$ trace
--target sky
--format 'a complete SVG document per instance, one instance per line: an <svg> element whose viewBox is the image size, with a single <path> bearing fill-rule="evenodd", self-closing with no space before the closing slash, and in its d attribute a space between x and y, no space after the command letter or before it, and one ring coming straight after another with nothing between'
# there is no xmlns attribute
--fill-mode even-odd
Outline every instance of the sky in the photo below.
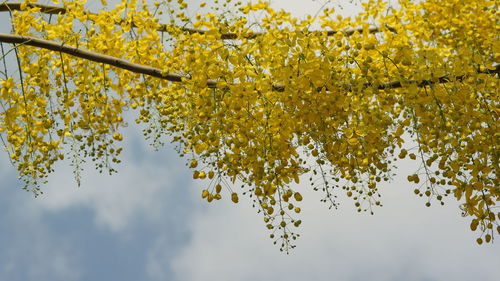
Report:
<svg viewBox="0 0 500 281"><path fill-rule="evenodd" d="M450 199L445 206L425 207L425 201L415 196L405 177L416 168L405 162L398 163L398 174L393 181L382 186L383 207L375 209L375 215L357 213L351 201L341 197L339 210L328 210L328 206L320 202L320 194L311 191L306 184L298 187L304 195L301 231L297 246L289 255L283 254L272 242L261 218L242 195L237 205L225 200L210 204L200 198L204 182L194 182L184 160L168 145L156 151L142 137L141 130L129 115L130 126L125 129L124 152L118 174L111 176L94 171L90 165L83 174L81 187L76 187L71 168L67 162L59 163L55 172L43 188L44 194L37 198L21 190L16 171L9 162L6 153L0 153L0 280L23 281L92 281L110 280L131 281L184 280L188 281L215 280L353 280L403 280L426 281L450 280L461 281L473 280L494 281L500 276L500 243L479 246L474 242L477 234L468 230L469 219L461 217L457 203ZM274 1L272 6L285 9L299 17L317 12L322 2L309 0ZM0 14L0 32L8 32L6 21L7 14ZM356 9L343 0L344 14L354 13ZM195 5L202 1L189 1Z"/></svg>

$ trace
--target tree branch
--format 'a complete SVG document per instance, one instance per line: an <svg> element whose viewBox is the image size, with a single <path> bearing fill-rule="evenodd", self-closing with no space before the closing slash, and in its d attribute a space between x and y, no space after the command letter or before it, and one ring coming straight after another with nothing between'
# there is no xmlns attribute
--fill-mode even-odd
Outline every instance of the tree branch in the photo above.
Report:
<svg viewBox="0 0 500 281"><path fill-rule="evenodd" d="M173 82L182 82L182 79L190 79L181 75L168 73L163 74L161 69L134 63L118 58L81 49L56 42L33 37L0 33L0 42L27 45L64 53L91 61L106 64L136 73L143 74ZM393 81L377 85L372 83L365 83L364 88L375 87L381 90L386 89L402 88L404 84L417 84L418 88L430 85L450 82L452 79L462 81L467 75L453 76L446 75L435 79L415 81L417 80L410 80L403 83L400 81ZM494 69L490 69L479 71L476 73L493 74L500 74L500 63ZM272 85L274 91L282 92L285 91L285 87L281 85ZM217 81L207 80L207 87L212 88L216 88ZM351 90L353 86L347 86L346 89Z"/></svg>
<svg viewBox="0 0 500 281"><path fill-rule="evenodd" d="M64 7L34 3L30 3L25 6L31 8L40 8L40 13L53 14L65 14L68 10ZM327 36L331 36L337 33L343 33L347 36L350 36L357 32L361 33L365 30L362 28L344 31L337 31L333 30L327 31L311 31L310 34L320 34L326 32ZM21 10L21 3L5 2L7 3L0 3L0 12L19 10ZM234 33L221 33L221 40L233 40L239 38L238 34ZM197 33L200 34L204 34L208 32L207 30L203 30L191 28L183 27L182 26L182 30L191 34ZM249 39L253 39L266 33L258 32L254 32L241 36L244 38ZM164 24L160 24L157 31L164 32L168 32L170 25ZM372 27L367 30L371 33L377 33L383 31L377 27ZM393 33L398 33L395 29L389 26L385 27ZM114 23L119 25L125 20L121 18L121 20ZM132 21L132 27L136 27Z"/></svg>
<svg viewBox="0 0 500 281"><path fill-rule="evenodd" d="M410 80L405 82L405 84L417 84L418 87L423 87L432 85L436 84L447 83L453 80L460 81L464 80L468 75L464 75L454 76L446 75L436 78L438 79L429 79L417 81L418 80ZM393 81L389 82L377 86L378 90L388 89L403 88L403 83L399 81ZM500 64L496 64L494 69L479 70L475 73L490 74L500 74ZM367 83L364 85L366 88L376 86L372 83Z"/></svg>
<svg viewBox="0 0 500 281"><path fill-rule="evenodd" d="M155 77L174 82L182 82L182 76L175 74L165 73L167 74L162 74L162 70L157 68L147 66L134 63L111 56L97 53L62 44L54 41L51 41L33 37L1 33L0 34L0 42L27 45L64 53L91 61L106 64L137 73L144 74L150 76ZM216 82L210 82L208 86L215 86Z"/></svg>
<svg viewBox="0 0 500 281"><path fill-rule="evenodd" d="M43 4L33 3L28 3L25 7L32 8L40 8L40 12L47 14L63 14L67 12L66 8L57 6ZM0 3L0 12L19 10L21 10L21 7L22 3L4 2L6 3Z"/></svg>

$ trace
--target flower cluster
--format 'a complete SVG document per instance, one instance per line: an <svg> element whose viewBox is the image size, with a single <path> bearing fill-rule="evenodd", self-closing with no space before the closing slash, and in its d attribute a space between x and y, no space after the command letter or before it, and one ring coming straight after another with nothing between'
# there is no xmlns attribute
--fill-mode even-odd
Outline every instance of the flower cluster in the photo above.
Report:
<svg viewBox="0 0 500 281"><path fill-rule="evenodd" d="M306 174L310 175L311 188L324 192L324 201L336 207L336 194L343 192L352 199L357 211L372 211L372 207L380 205L379 183L391 179L396 159L408 157L418 162L420 168L407 179L415 184L415 194L426 198L427 206L436 201L443 204L444 197L453 196L462 203L463 215L472 216L471 229L482 232L478 242L491 242L494 232L500 232L498 207L500 188L497 176L500 171L498 147L500 135L498 125L500 79L492 74L500 61L499 14L495 1L477 0L466 3L456 0L401 1L398 8L388 7L384 1L372 0L364 4L364 11L353 18L343 18L327 7L321 15L300 20L283 11L273 10L266 1L245 5L227 0L219 6L234 12L198 14L192 20L186 16L186 3L181 0L156 2L153 8L138 0L123 1L118 6L91 13L85 9L85 0L60 1L66 12L50 17L38 6L27 0L12 14L13 34L37 37L158 69L164 74L180 74L180 83L147 76L107 64L97 63L60 52L20 45L14 46L20 75L0 77L0 135L28 190L40 193L40 183L53 169L53 164L68 155L75 166L76 177L82 161L93 159L97 169L114 172L113 163L119 163L121 129L125 124L122 114L131 108L138 112L137 122L148 124L143 134L159 146L168 135L193 171L193 178L207 180L208 186L200 195L209 202L221 199L225 188L233 202L238 203L238 194L248 195L262 214L272 239L288 252L297 236L294 229L302 223L299 219L301 195L294 186ZM170 24L159 24L158 15L170 17ZM326 31L311 31L313 25L320 25ZM259 22L248 22L257 14Z"/></svg>

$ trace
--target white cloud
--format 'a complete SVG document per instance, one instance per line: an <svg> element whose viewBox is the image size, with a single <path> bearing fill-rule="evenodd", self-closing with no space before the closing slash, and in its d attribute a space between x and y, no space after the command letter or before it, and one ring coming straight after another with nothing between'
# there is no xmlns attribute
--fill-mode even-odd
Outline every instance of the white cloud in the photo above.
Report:
<svg viewBox="0 0 500 281"><path fill-rule="evenodd" d="M62 237L54 237L51 233L50 226L47 226L41 214L36 212L25 204L12 205L2 219L2 223L5 227L0 235L0 242L2 246L2 251L0 257L5 262L0 264L0 280L36 280L40 281L51 280L79 280L81 273L81 267L75 262L78 257L78 252L75 252L69 241ZM23 198L24 194L10 192L11 198L14 202L21 202L28 203Z"/></svg>
<svg viewBox="0 0 500 281"><path fill-rule="evenodd" d="M183 188L189 189L190 197L194 199L188 203L190 203L190 211L188 216L184 217L172 224L164 225L160 235L156 237L154 242L148 250L146 265L146 270L147 274L151 280L168 280L172 279L172 268L170 264L173 257L177 256L179 250L185 249L184 245L174 244L173 243L185 242L189 241L192 235L193 217L192 213L204 212L206 211L205 206L200 204L201 200L200 193L205 183L201 181L191 181L191 184ZM178 240L174 242L172 238L174 236L179 236L183 237L182 241ZM175 216L176 214L169 213L170 216Z"/></svg>
<svg viewBox="0 0 500 281"><path fill-rule="evenodd" d="M175 161L163 161L159 163L152 155L156 152L151 152L152 148L133 130L128 129L126 135L131 141L124 144L124 154L122 158L122 164L116 166L118 173L111 176L105 173L101 174L94 170L92 164L87 165L82 176L82 186L78 188L75 182L71 167L62 164L56 169L56 173L49 178L49 183L43 187L44 194L33 202L40 210L58 212L65 209L82 206L93 210L98 224L114 231L121 231L137 218L154 220L159 218L165 205L164 198L175 189L185 187L177 186L178 175L182 175L186 170L179 159ZM142 154L146 158L139 160L133 156L133 149L137 153ZM133 147L132 142L140 143L138 147ZM164 150L156 153L169 154Z"/></svg>
<svg viewBox="0 0 500 281"><path fill-rule="evenodd" d="M72 168L65 163L60 163L46 185L42 186L44 194L34 199L32 194L19 190L20 182L13 181L16 172L5 157L0 158L0 177L15 183L11 186L2 185L11 196L11 202L17 202L7 206L5 217L13 223L10 232L0 234L0 244L2 248L0 258L9 262L0 264L0 280L18 280L11 277L23 274L20 280L79 280L80 270L86 271L92 269L79 267L75 260L84 260L89 253L84 246L78 244L78 235L71 234L67 241L54 233L54 225L67 229L51 218L81 208L90 211L98 227L112 231L111 235L123 241L134 241L129 239L142 239L139 232L130 230L145 222L155 230L151 236L160 240L167 237L174 241L183 240L174 229L183 230L183 212L189 212L184 206L190 204L189 199L179 197L188 186L181 186L182 182L191 181L183 160L175 155L171 146L155 153L140 134L140 128L130 126L127 130L122 162L118 167L118 173L112 176L94 171L92 164L87 166L82 176L82 186L78 189L73 177ZM145 266L145 262L133 266L141 268ZM93 234L97 229L93 228L88 231Z"/></svg>
<svg viewBox="0 0 500 281"><path fill-rule="evenodd" d="M200 208L191 219L191 240L170 265L178 280L286 280L367 280L422 280L496 280L500 273L499 244L477 246L474 240L476 233L471 233L467 225L468 220L460 217L457 205L452 198L448 205L426 208L423 201L414 195L404 180L404 170L394 184L389 184L382 190L384 206L377 209L374 216L365 213L357 214L349 200L341 199L342 205L338 210L328 211L327 206L319 202L319 194L306 190L302 216L301 237L297 242L297 247L289 256L279 253L278 247L273 246L261 219L245 200L236 205L226 202L221 202ZM199 205L207 204L200 200Z"/></svg>

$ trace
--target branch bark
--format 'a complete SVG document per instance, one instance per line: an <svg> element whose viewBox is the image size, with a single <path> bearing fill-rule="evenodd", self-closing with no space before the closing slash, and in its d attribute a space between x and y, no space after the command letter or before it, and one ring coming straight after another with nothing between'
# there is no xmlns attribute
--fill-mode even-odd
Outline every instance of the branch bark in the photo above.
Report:
<svg viewBox="0 0 500 281"><path fill-rule="evenodd" d="M57 6L43 4L33 3L28 3L25 7L32 8L40 8L40 12L47 14L63 14L67 12L66 8ZM21 10L21 7L22 3L4 2L6 3L0 3L0 12L19 10Z"/></svg>
<svg viewBox="0 0 500 281"><path fill-rule="evenodd" d="M64 53L91 61L106 64L137 73L144 74L150 76L155 77L174 82L182 82L182 76L175 74L171 74L169 73L163 74L161 69L133 63L122 59L107 55L101 54L70 46L62 44L58 42L46 40L34 37L0 33L0 42L26 45ZM213 82L214 86L217 83Z"/></svg>
<svg viewBox="0 0 500 281"><path fill-rule="evenodd" d="M64 7L34 3L30 3L25 5L29 8L40 8L40 13L53 14L65 14L68 10ZM242 37L248 39L253 39L266 33L258 32L255 32L239 36L235 33L221 33L221 40L234 40ZM312 31L309 33L320 34L326 32L327 36L332 36L337 33L343 33L348 36L350 36L357 32L361 33L364 31L363 28L344 31L337 31L333 30L327 31ZM6 3L0 3L0 12L12 11L17 10L21 10L21 3L4 2ZM192 34L196 33L200 34L204 34L208 32L207 30L203 30L191 28L183 27L181 29L188 33ZM167 32L171 26L166 24L161 24L157 30L157 31L162 32ZM383 31L378 27L372 27L367 30L371 33L377 33ZM385 26L388 30L394 33L398 33L395 29L389 26ZM114 23L119 25L125 20L121 18L121 20ZM136 27L133 22L131 26Z"/></svg>
<svg viewBox="0 0 500 281"><path fill-rule="evenodd" d="M436 78L438 79L429 79L417 81L418 80L412 80L406 81L406 84L417 84L418 87L423 87L432 85L436 84L447 83L453 80L460 81L464 80L468 75L464 75L454 76L446 75ZM388 89L402 88L404 84L399 81L393 81L376 86L379 90ZM494 69L479 70L475 73L490 74L500 74L500 64L497 64ZM364 87L370 87L375 86L371 83L367 83Z"/></svg>
<svg viewBox="0 0 500 281"><path fill-rule="evenodd" d="M107 55L101 54L51 41L33 37L0 33L0 42L26 45L41 48L63 53L98 63L102 63L137 73L146 75L162 79L173 82L180 82L189 78L176 74L167 73L163 74L161 69L134 63L122 59ZM463 80L467 75L453 76L446 75L436 79L416 81L417 80L410 80L403 83L400 81L393 81L377 85L370 83L363 84L365 88L372 87L377 87L379 90L401 88L405 84L416 84L420 87L424 87L430 85L450 82L452 80ZM477 73L492 74L500 74L500 63L493 69L489 69L481 71L477 71ZM280 92L285 91L285 87L281 85L273 85L273 90ZM207 87L212 88L216 88L217 82L212 80L207 80ZM346 90L351 90L353 86L346 86Z"/></svg>

